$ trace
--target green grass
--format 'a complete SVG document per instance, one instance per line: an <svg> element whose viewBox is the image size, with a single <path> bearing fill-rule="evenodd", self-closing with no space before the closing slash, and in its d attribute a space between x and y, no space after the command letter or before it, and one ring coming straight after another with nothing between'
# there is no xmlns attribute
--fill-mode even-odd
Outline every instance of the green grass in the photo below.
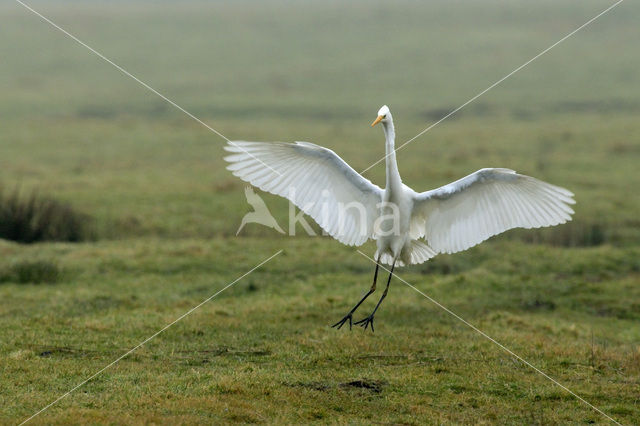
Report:
<svg viewBox="0 0 640 426"><path fill-rule="evenodd" d="M388 422L399 423L496 421L501 422L602 422L601 417L396 280L377 320L376 333L330 329L329 325L341 317L369 283L370 264L351 250L324 239L314 241L313 257L307 240L287 241L285 253L241 281L43 415L45 422L93 421L102 422L160 421L164 422L241 421L305 422L317 419L332 422ZM54 244L24 248L13 244L2 244L2 257L13 262L32 257L57 258L65 281L55 285L4 284L0 289L4 322L3 362L6 392L3 403L6 420L26 417L282 247L280 242L261 239L197 240L163 241L143 239L134 241L93 244ZM400 273L406 279L611 415L628 422L640 413L636 403L640 365L640 329L639 251L611 248L565 249L504 243L481 246L461 256L447 256ZM358 380L377 385L377 390L345 385Z"/></svg>
<svg viewBox="0 0 640 426"><path fill-rule="evenodd" d="M22 421L280 249L283 253L42 414L40 423L404 423L502 423L521 424L606 423L606 419L397 280L376 319L376 333L330 329L370 285L373 266L364 256L327 238L286 237L252 224L234 237L247 206L240 182L224 169L222 140L47 25L14 2L0 5L0 50L0 186L41 192L92 216L96 242L20 244L0 240L0 423ZM640 6L627 1L398 153L403 181L418 190L431 189L486 166L509 167L573 190L577 201L574 222L548 230L512 231L468 251L398 271L402 277L621 422L629 425L640 419L640 269L639 172L640 56L635 45ZM383 156L383 134L368 125L383 102L393 109L400 144L611 4L607 2L465 2L358 2L345 6L337 2L132 3L33 3L37 9L234 140L307 140L330 147L360 171ZM264 195L280 224L286 228L287 202ZM381 164L365 175L378 184L385 182ZM375 303L370 300L357 317L363 316ZM371 242L362 251L373 253Z"/></svg>

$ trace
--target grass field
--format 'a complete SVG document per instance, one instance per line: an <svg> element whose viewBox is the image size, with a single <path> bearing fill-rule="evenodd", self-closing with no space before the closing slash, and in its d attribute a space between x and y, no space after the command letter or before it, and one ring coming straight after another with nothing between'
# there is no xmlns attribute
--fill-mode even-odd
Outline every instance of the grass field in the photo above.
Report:
<svg viewBox="0 0 640 426"><path fill-rule="evenodd" d="M234 236L247 206L240 181L223 168L223 140L51 27L15 2L4 2L0 12L0 186L47 194L93 217L94 239L88 242L21 244L0 239L0 422L10 424L24 420L282 248L278 256L34 419L34 423L304 423L405 424L480 423L523 424L608 423L605 418L396 279L376 319L376 333L331 329L370 284L374 265L354 250L325 237L286 237L254 224ZM485 166L508 167L568 188L577 195L574 222L553 229L509 232L466 252L438 257L425 264L399 270L400 276L623 424L637 424L640 414L640 203L640 125L640 57L636 45L640 6L625 2L397 153L403 180L418 191L437 187ZM32 6L233 140L308 140L332 148L359 171L384 155L383 133L368 126L384 102L393 109L399 145L612 4L604 1L480 2L283 2L34 2ZM261 193L282 227L287 225L287 201ZM364 175L382 186L385 166L379 165ZM360 310L361 317L374 305L372 300ZM361 249L372 255L373 242Z"/></svg>

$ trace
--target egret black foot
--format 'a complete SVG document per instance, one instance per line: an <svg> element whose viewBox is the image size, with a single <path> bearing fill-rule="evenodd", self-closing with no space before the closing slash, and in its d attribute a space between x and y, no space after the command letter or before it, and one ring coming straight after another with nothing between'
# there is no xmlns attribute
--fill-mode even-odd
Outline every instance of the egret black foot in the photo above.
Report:
<svg viewBox="0 0 640 426"><path fill-rule="evenodd" d="M333 325L332 324L332 328L338 327L336 328L339 329L348 321L349 321L349 327L351 331L352 326L352 322L353 318L352 317L353 313L352 312L348 314L339 321Z"/></svg>
<svg viewBox="0 0 640 426"><path fill-rule="evenodd" d="M362 327L366 330L369 325L371 326L372 332L374 332L374 326L373 324L374 316L373 314L361 320L354 323L355 325L359 325Z"/></svg>

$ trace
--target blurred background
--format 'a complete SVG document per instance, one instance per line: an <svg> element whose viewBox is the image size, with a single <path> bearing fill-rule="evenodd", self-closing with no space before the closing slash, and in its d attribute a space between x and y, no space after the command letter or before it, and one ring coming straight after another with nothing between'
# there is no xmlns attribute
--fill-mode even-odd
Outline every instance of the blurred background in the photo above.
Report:
<svg viewBox="0 0 640 426"><path fill-rule="evenodd" d="M367 126L381 105L388 104L396 117L398 146L595 15L609 3L600 1L562 2L445 1L421 2L262 2L45 2L34 2L35 8L233 140L310 141L332 148L359 172L384 155L383 134ZM118 238L133 235L222 237L233 234L247 209L240 182L223 169L223 140L32 14L15 2L2 4L0 94L0 181L6 192L18 187L27 194L32 189L67 202L96 219L98 238ZM418 190L431 189L483 167L508 167L572 189L578 201L574 223L553 232L560 244L637 242L640 237L637 216L640 200L630 195L640 183L636 167L640 153L640 136L636 121L640 108L640 58L635 49L640 8L625 4L549 52L399 152L399 165L406 183ZM281 222L286 222L286 201L268 200ZM366 175L381 186L385 180L382 162ZM276 236L274 232L255 226L246 229L247 235Z"/></svg>
<svg viewBox="0 0 640 426"><path fill-rule="evenodd" d="M602 417L510 358L409 289L394 287L379 316L375 335L329 329L369 286L373 267L367 259L327 237L288 237L251 223L235 238L242 216L251 210L244 197L244 183L225 170L223 140L14 1L0 3L0 322L0 360L3 371L0 420L15 424L283 247L284 254L163 335L41 417L50 422L200 422L221 421L297 423L311 421L412 423L498 421L533 424L602 421ZM639 3L627 0L398 152L399 167L405 183L419 191L435 188L484 167L507 167L574 191L577 202L573 222L549 229L510 231L468 251L403 270L402 276L623 422L639 418L640 336L640 196L640 82L638 44ZM331 148L359 172L384 156L384 134L369 126L383 103L392 108L399 146L612 4L606 0L454 1L54 1L31 0L31 6L232 140L308 141ZM259 192L283 228L287 230L288 202ZM383 187L384 162L364 174ZM362 250L373 254L372 242Z"/></svg>

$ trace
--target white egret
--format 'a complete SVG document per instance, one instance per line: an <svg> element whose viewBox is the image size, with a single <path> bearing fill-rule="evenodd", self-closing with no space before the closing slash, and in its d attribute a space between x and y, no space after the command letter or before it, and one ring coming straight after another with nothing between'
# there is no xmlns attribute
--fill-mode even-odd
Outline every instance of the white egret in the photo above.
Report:
<svg viewBox="0 0 640 426"><path fill-rule="evenodd" d="M344 244L358 246L370 239L377 240L376 265L372 286L362 299L334 326L340 328L348 321L351 328L353 314L365 299L374 292L380 263L392 265L386 287L378 303L370 315L356 323L366 328L370 324L373 331L374 314L387 294L394 267L422 263L439 253L453 253L467 249L493 236L513 228L535 228L560 224L571 220L573 199L570 191L503 168L485 168L437 189L419 193L403 184L398 170L394 148L395 133L391 112L386 105L381 107L371 127L381 122L386 139L386 184L384 190L359 174L331 150L308 142L274 143L233 141L224 148L232 154L224 158L230 164L227 168L236 176L267 192L286 197L317 222L324 231Z"/></svg>

